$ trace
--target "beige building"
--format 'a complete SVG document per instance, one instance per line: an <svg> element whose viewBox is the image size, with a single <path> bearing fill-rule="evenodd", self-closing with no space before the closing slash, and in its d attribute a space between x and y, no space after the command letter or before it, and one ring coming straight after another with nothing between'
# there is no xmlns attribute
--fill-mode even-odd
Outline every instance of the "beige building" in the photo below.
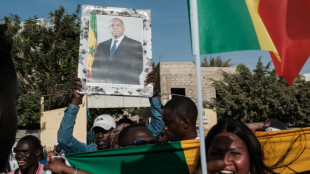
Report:
<svg viewBox="0 0 310 174"><path fill-rule="evenodd" d="M177 94L184 95L191 98L193 101L197 102L196 83L196 79L195 64L191 62L160 62L156 69L159 75L160 86L159 86L161 93L168 94ZM212 82L211 79L218 80L222 80L222 72L235 73L235 67L201 67L201 73L202 99L203 101L212 102L216 95L215 90L212 86ZM168 97L162 99L162 103L164 104L168 101Z"/></svg>

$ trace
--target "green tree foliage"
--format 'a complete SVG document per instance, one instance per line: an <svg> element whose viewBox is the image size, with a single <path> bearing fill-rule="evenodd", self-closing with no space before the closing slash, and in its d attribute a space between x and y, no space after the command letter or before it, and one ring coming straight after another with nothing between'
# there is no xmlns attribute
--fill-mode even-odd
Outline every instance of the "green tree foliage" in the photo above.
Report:
<svg viewBox="0 0 310 174"><path fill-rule="evenodd" d="M270 62L265 67L259 58L256 68L253 70L253 74L245 65L238 65L236 74L223 73L224 79L223 81L214 81L214 86L216 90L216 99L217 113L219 118L229 118L238 119L247 122L258 122L266 120L268 118L276 118L290 124L297 126L302 126L308 124L310 120L310 83L298 78L290 88L285 81L277 76L274 70L270 71Z"/></svg>
<svg viewBox="0 0 310 174"><path fill-rule="evenodd" d="M50 13L50 17L52 26L48 27L37 24L37 17L30 18L24 22L22 27L21 21L18 15L11 15L3 18L5 22L9 27L8 34L12 39L12 55L17 73L19 82L19 91L20 95L18 105L19 126L30 127L39 123L40 111L40 96L44 96L45 100L44 104L45 110L49 110L66 106L69 102L71 94L71 90L73 79L76 75L78 60L79 39L80 31L80 24L78 16L80 8L78 5L76 12L70 15L66 13L64 8L60 7L55 11Z"/></svg>
<svg viewBox="0 0 310 174"><path fill-rule="evenodd" d="M232 60L230 59L223 61L221 57L219 56L215 57L217 58L211 57L209 58L209 62L208 60L206 56L205 56L202 63L201 62L201 67L229 67L233 65L233 64L228 63Z"/></svg>

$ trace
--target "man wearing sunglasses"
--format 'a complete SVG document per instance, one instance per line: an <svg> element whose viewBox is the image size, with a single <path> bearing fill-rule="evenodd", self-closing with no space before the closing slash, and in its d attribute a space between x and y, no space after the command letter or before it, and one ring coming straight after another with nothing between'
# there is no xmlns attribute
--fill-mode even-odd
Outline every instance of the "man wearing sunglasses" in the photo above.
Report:
<svg viewBox="0 0 310 174"><path fill-rule="evenodd" d="M126 127L121 131L118 138L119 144L120 147L135 146L155 143L155 139L152 133L146 126L139 124L134 124Z"/></svg>
<svg viewBox="0 0 310 174"><path fill-rule="evenodd" d="M9 173L9 174L13 174L17 173L22 174L35 174L33 173L39 174L43 174L44 170L43 169L44 165L39 163L39 160L43 152L42 147L40 140L36 137L31 135L28 135L22 138L21 138L14 149L15 157L17 161L19 168L10 172Z"/></svg>

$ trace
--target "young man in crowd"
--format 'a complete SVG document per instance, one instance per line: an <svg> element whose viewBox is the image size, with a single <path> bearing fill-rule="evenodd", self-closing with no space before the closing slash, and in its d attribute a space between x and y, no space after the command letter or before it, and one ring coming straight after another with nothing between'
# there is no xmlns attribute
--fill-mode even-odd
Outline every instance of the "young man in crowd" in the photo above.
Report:
<svg viewBox="0 0 310 174"><path fill-rule="evenodd" d="M190 98L183 96L177 96L167 102L163 109L163 119L165 124L163 128L166 134L168 142L169 141L179 141L184 140L195 139L197 138L196 125L197 115L198 113L197 108L195 104Z"/></svg>
<svg viewBox="0 0 310 174"><path fill-rule="evenodd" d="M108 149L110 146L110 135L112 131L116 126L115 120L111 116L107 115L101 115L96 118L93 125L92 129L95 133L95 143L87 145L84 143L80 142L75 138L73 136L73 129L75 122L76 116L78 112L80 103L82 96L76 91L82 89L80 79L75 78L75 84L73 92L73 97L70 104L66 110L59 129L58 132L58 140L60 145L64 150L64 151L68 153L87 152L100 150L104 149Z"/></svg>
<svg viewBox="0 0 310 174"><path fill-rule="evenodd" d="M11 174L43 174L44 172L43 167L44 169L44 165L39 163L39 160L42 154L42 148L40 140L36 137L31 135L27 135L19 140L14 150L15 154L15 157L17 161L19 168L8 173Z"/></svg>
<svg viewBox="0 0 310 174"><path fill-rule="evenodd" d="M163 130L157 132L157 134L152 133L156 139L160 137L160 141L178 141L198 138L196 130L196 123L198 112L197 107L193 101L189 98L184 96L178 96L167 102L163 109L162 108L161 102L156 89L156 85L157 79L154 71L153 71L148 74L146 83L153 82L154 96L150 99L151 107L151 115L157 115L154 119L152 117L151 123L157 119L161 120L157 122L163 123L161 124L152 124L157 126L162 126ZM152 127L150 123L149 128L153 133L152 129L158 130L158 127ZM153 65L153 70L154 70L154 64ZM163 119L164 123L161 122Z"/></svg>

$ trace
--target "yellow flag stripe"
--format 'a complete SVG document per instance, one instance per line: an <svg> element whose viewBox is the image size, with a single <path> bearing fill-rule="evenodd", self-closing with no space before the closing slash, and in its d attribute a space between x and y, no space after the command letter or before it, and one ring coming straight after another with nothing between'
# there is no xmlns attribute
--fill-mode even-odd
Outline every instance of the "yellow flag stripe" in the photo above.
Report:
<svg viewBox="0 0 310 174"><path fill-rule="evenodd" d="M94 59L95 51L97 48L97 40L96 38L93 30L90 30L89 33L88 48L88 53L87 66L87 70L88 68L89 72L93 72L91 70L91 68L93 64ZM94 50L90 50L91 47ZM93 52L92 54L90 53Z"/></svg>
<svg viewBox="0 0 310 174"><path fill-rule="evenodd" d="M260 0L245 0L254 26L259 43L262 50L266 50L271 51L275 54L279 62L281 62L281 60L277 50L267 30L260 17L258 13L258 8Z"/></svg>
<svg viewBox="0 0 310 174"><path fill-rule="evenodd" d="M192 173L194 172L197 165L200 154L200 140L196 139L192 140L189 140L181 141L181 145L183 150L184 150L184 153L188 168L190 173Z"/></svg>

